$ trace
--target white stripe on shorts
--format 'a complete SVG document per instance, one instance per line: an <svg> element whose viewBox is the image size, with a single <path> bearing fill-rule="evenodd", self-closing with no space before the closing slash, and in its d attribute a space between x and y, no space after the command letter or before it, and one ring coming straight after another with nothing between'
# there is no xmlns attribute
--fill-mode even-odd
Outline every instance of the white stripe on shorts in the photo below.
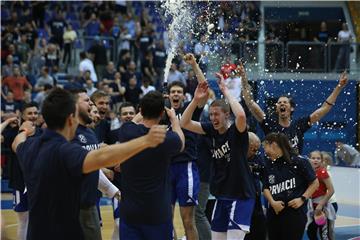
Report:
<svg viewBox="0 0 360 240"><path fill-rule="evenodd" d="M216 199L213 209L211 220L211 222L214 218L215 213L217 206L218 200Z"/></svg>
<svg viewBox="0 0 360 240"><path fill-rule="evenodd" d="M233 200L231 209L230 214L230 220L234 221L234 215L236 206L236 202L238 201L234 201Z"/></svg>
<svg viewBox="0 0 360 240"><path fill-rule="evenodd" d="M192 162L188 162L188 166L187 170L188 174L188 195L191 199L195 199L193 197L193 182L194 178L193 180L192 166Z"/></svg>
<svg viewBox="0 0 360 240"><path fill-rule="evenodd" d="M17 206L20 202L20 191L16 190L15 193L15 203Z"/></svg>

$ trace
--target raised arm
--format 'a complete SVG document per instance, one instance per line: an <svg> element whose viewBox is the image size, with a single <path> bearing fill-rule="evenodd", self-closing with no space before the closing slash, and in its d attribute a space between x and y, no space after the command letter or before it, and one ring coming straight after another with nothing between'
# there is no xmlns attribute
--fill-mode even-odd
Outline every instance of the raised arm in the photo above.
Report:
<svg viewBox="0 0 360 240"><path fill-rule="evenodd" d="M185 110L181 118L180 123L181 127L187 130L200 134L206 134L201 126L200 122L194 121L192 120L192 116L200 101L201 102L205 98L207 99L209 93L208 92L208 87L207 82L201 82L203 83L199 83L195 91L194 96L194 97L188 106Z"/></svg>
<svg viewBox="0 0 360 240"><path fill-rule="evenodd" d="M195 58L193 54L189 53L183 57L186 63L190 64L197 78L198 82L199 83L206 82L206 79ZM207 98L204 98L201 102L200 100L197 106L200 108L204 107L205 103L206 105Z"/></svg>
<svg viewBox="0 0 360 240"><path fill-rule="evenodd" d="M264 119L265 118L265 114L258 104L254 101L251 86L249 85L245 69L241 61L237 68L238 73L240 74L242 86L242 96L246 104L250 111L257 121L261 123Z"/></svg>
<svg viewBox="0 0 360 240"><path fill-rule="evenodd" d="M218 84L221 91L228 102L235 117L235 123L237 128L239 132L243 132L245 131L247 126L246 119L246 115L241 105L236 99L236 98L231 95L229 90L225 84L222 74L218 73L215 74L218 78Z"/></svg>
<svg viewBox="0 0 360 240"><path fill-rule="evenodd" d="M149 133L143 136L124 143L116 144L103 148L91 151L87 154L83 163L83 173L88 173L99 169L105 167L110 167L123 162L138 153L147 148L155 147L163 142L166 136L166 125L155 125L150 129Z"/></svg>
<svg viewBox="0 0 360 240"><path fill-rule="evenodd" d="M19 133L15 138L12 144L12 149L15 153L18 146L18 145L26 141L27 138L35 133L35 127L33 123L29 121L24 121L26 122L23 122L19 129Z"/></svg>
<svg viewBox="0 0 360 240"><path fill-rule="evenodd" d="M170 108L165 107L166 113L168 116L171 123L172 130L176 133L177 133L181 140L182 144L181 151L183 151L185 147L185 137L181 128L180 125L179 119L176 116L175 110L173 108L169 109Z"/></svg>
<svg viewBox="0 0 360 240"><path fill-rule="evenodd" d="M321 107L315 110L310 116L310 123L313 124L313 123L317 122L328 113L335 104L335 102L338 96L346 85L348 81L348 78L346 72L344 71L340 76L339 82L332 92L328 97Z"/></svg>

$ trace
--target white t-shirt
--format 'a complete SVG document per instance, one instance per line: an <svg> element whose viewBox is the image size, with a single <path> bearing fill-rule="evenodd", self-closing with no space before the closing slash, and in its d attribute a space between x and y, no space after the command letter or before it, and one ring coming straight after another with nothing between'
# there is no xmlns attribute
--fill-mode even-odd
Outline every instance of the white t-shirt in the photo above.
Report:
<svg viewBox="0 0 360 240"><path fill-rule="evenodd" d="M154 86L150 85L146 88L145 88L142 84L141 89L143 93L143 95L144 95L151 91L155 91L156 90Z"/></svg>
<svg viewBox="0 0 360 240"><path fill-rule="evenodd" d="M241 78L238 77L234 78L228 77L230 78L225 79L225 84L229 90L230 94L235 98L236 98L236 100L240 102L241 98Z"/></svg>
<svg viewBox="0 0 360 240"><path fill-rule="evenodd" d="M80 72L84 72L88 70L89 70L91 75L91 80L92 78L93 82L97 82L98 81L94 66L91 60L86 58L87 59L82 60L79 65L79 70Z"/></svg>
<svg viewBox="0 0 360 240"><path fill-rule="evenodd" d="M350 31L346 31L343 30L339 31L338 35L338 39L342 42L349 42L352 37L352 35Z"/></svg>

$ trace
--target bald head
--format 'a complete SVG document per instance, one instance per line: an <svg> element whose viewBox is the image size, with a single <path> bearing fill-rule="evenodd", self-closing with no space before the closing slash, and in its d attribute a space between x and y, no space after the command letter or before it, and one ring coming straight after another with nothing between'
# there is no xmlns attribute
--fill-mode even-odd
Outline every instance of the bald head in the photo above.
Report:
<svg viewBox="0 0 360 240"><path fill-rule="evenodd" d="M256 155L256 154L260 147L261 143L261 142L257 135L256 134L252 132L248 132L249 138L249 150L248 148L247 158L249 159Z"/></svg>

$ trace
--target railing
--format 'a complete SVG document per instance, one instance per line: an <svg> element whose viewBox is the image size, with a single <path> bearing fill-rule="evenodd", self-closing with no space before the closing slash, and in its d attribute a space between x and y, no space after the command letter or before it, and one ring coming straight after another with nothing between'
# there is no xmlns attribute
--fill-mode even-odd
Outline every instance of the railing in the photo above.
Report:
<svg viewBox="0 0 360 240"><path fill-rule="evenodd" d="M229 50L221 53L213 50L211 54L215 62L209 64L217 67L231 56L234 59L241 59L250 65L257 67L253 70L259 71L274 72L340 72L346 69L348 72L360 73L360 43L348 43L348 44L333 42L325 43L317 42L290 41L285 44L280 41L268 41L264 42L252 41L233 41L229 43L209 42L212 49L219 49L214 46L224 46ZM92 37L84 37L76 40L74 47L74 65L78 63L80 51L86 51L96 40L100 40L105 47L108 58L116 64L118 61L119 46L123 43L121 39L116 39L112 37L102 37L98 38ZM134 57L134 40L126 40L130 42L131 52Z"/></svg>

